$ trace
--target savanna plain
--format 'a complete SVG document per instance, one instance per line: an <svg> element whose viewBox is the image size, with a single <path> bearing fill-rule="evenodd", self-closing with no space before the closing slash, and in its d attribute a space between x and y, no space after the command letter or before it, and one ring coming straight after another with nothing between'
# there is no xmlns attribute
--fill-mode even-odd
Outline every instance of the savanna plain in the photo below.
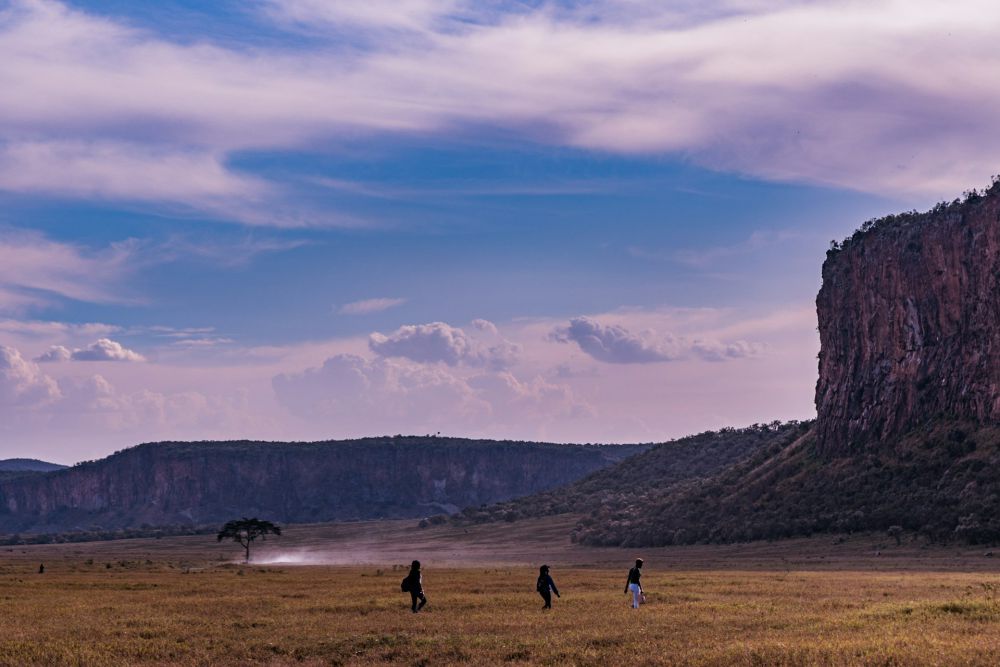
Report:
<svg viewBox="0 0 1000 667"><path fill-rule="evenodd" d="M215 665L493 664L624 665L1000 664L1000 566L981 549L932 546L910 539L898 545L879 536L824 537L759 544L631 550L583 547L568 540L572 517L511 524L420 529L411 521L290 527L283 536L255 544L254 563L243 565L238 544L216 542L212 535L90 543L2 547L0 557L0 665L111 665L134 664ZM423 561L427 609L412 615L399 584L412 557ZM648 603L638 611L630 609L624 589L626 571L635 555L644 557ZM547 562L562 595L547 612L534 588L538 564Z"/></svg>

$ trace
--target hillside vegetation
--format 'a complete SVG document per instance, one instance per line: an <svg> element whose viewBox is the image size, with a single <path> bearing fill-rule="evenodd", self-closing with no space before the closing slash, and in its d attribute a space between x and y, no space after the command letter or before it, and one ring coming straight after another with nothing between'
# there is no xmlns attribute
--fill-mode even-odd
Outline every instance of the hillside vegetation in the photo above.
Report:
<svg viewBox="0 0 1000 667"><path fill-rule="evenodd" d="M790 442L775 439L714 476L677 482L656 493L611 496L581 521L574 532L576 540L589 544L632 546L746 541L810 535L814 533L847 533L865 531L914 532L938 542L992 543L1000 539L1000 519L996 510L1000 496L1000 428L976 427L963 423L939 423L912 432L889 446L851 457L829 458L816 452L814 431L801 432Z"/></svg>
<svg viewBox="0 0 1000 667"><path fill-rule="evenodd" d="M711 478L737 463L758 455L770 456L793 441L808 429L810 422L774 422L737 429L729 428L706 432L657 445L614 466L601 470L567 486L487 507L467 507L455 520L475 523L501 520L512 521L524 518L563 514L589 514L588 525L602 523L604 531L621 532L620 539L611 539L608 543L629 543L626 527L620 524L626 513L642 513L642 508L656 505L678 485Z"/></svg>

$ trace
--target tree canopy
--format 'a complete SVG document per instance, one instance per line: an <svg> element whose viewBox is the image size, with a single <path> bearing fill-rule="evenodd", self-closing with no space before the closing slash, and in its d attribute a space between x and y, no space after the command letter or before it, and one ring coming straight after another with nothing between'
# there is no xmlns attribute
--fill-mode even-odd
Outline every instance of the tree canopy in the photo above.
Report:
<svg viewBox="0 0 1000 667"><path fill-rule="evenodd" d="M266 539L267 534L281 535L281 528L270 521L243 517L242 519L232 520L226 523L219 532L216 540L220 542L226 539L230 539L242 545L245 550L245 561L250 562L250 547L252 542L259 537Z"/></svg>

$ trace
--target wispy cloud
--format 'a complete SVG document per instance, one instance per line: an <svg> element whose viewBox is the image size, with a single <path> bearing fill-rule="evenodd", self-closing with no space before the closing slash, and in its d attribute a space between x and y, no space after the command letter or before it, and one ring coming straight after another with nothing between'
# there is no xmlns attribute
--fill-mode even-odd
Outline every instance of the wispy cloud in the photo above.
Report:
<svg viewBox="0 0 1000 667"><path fill-rule="evenodd" d="M407 301L403 298L393 298L381 297L361 300L341 305L337 310L338 313L349 315L364 315L387 310L399 306Z"/></svg>
<svg viewBox="0 0 1000 667"><path fill-rule="evenodd" d="M130 241L112 244L105 249L94 251L71 244L54 241L34 232L7 229L0 231L0 311L18 311L27 306L38 306L46 303L54 296L95 303L122 303L135 301L123 284L123 277L130 272L137 245ZM3 294L11 295L7 300Z"/></svg>
<svg viewBox="0 0 1000 667"><path fill-rule="evenodd" d="M706 268L737 257L746 256L791 240L802 238L803 232L792 230L756 230L745 240L735 243L696 249L689 248L670 250L661 250L638 246L628 246L627 251L631 256L641 259L674 262L696 268Z"/></svg>
<svg viewBox="0 0 1000 667"><path fill-rule="evenodd" d="M941 195L985 181L994 170L1000 142L990 110L1000 105L998 28L1000 6L986 1L907 3L895 0L848 4L835 0L771 3L691 3L670 7L651 1L554 4L424 2L326 3L306 1L266 4L266 18L280 25L314 26L338 39L361 25L374 36L349 53L321 37L313 47L295 50L251 44L244 47L180 42L45 0L15 0L0 11L0 80L4 80L5 102L0 111L0 187L16 191L169 202L255 225L351 224L296 208L279 187L233 169L228 157L242 150L310 150L318 141L368 135L460 133L470 125L502 128L531 141L623 153L677 154L711 167L740 171L758 177L822 183L868 191ZM416 37L400 40L400 29Z"/></svg>

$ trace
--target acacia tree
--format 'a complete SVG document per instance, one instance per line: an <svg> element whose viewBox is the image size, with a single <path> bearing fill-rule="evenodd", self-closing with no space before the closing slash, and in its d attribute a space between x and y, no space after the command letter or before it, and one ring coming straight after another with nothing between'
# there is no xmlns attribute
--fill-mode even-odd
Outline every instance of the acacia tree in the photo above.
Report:
<svg viewBox="0 0 1000 667"><path fill-rule="evenodd" d="M245 563L250 561L250 545L258 537L266 538L267 534L281 535L280 527L269 521L261 520L255 517L251 518L243 517L242 519L229 521L222 528L217 536L217 541L221 542L225 539L230 539L242 545L245 550Z"/></svg>

